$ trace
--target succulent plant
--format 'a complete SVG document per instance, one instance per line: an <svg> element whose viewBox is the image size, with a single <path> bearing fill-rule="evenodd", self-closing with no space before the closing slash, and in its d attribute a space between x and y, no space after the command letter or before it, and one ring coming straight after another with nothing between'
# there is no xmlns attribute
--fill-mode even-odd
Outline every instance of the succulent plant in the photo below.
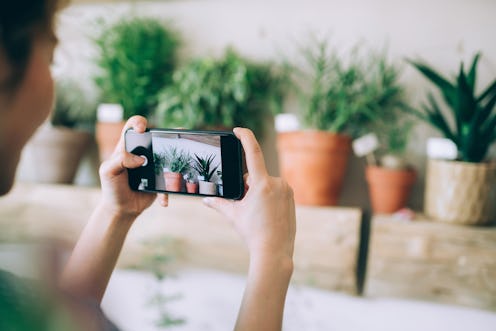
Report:
<svg viewBox="0 0 496 331"><path fill-rule="evenodd" d="M193 163L192 167L198 172L198 174L204 178L204 181L210 181L211 178L215 172L218 167L218 165L214 167L213 166L212 164L215 158L215 155L213 154L203 157L199 156L195 153L195 158L193 159Z"/></svg>
<svg viewBox="0 0 496 331"><path fill-rule="evenodd" d="M413 113L443 133L445 137L453 141L458 149L458 158L463 161L472 162L480 162L484 160L492 143L496 142L496 112L494 111L496 102L496 79L477 96L476 91L477 65L481 54L476 54L467 73L462 62L457 76L451 81L445 78L425 63L411 60L409 62L438 88L441 95L450 112L443 112L439 102L431 92L427 96L428 102L422 106L422 110L411 109Z"/></svg>

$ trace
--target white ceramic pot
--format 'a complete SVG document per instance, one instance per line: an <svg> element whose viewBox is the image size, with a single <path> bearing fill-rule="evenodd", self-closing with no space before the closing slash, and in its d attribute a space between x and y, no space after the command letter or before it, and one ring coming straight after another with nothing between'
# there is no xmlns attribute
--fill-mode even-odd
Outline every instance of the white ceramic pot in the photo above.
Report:
<svg viewBox="0 0 496 331"><path fill-rule="evenodd" d="M199 193L205 195L216 195L217 193L217 186L215 183L203 181L200 181L199 184Z"/></svg>

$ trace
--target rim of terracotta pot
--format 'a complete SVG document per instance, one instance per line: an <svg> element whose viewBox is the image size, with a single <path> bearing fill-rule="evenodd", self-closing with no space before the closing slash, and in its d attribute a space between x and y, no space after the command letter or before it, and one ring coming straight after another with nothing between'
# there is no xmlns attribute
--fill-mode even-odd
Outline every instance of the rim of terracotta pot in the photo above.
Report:
<svg viewBox="0 0 496 331"><path fill-rule="evenodd" d="M277 132L277 148L283 150L298 147L309 149L325 149L342 150L346 152L351 150L351 143L352 139L350 135L319 130L296 130L298 131Z"/></svg>
<svg viewBox="0 0 496 331"><path fill-rule="evenodd" d="M366 165L366 178L368 183L375 183L379 181L375 178L378 176L383 177L381 176L387 175L394 176L394 178L403 178L406 185L411 185L415 182L417 177L417 173L415 169L411 167L403 168L399 169L395 169L373 165Z"/></svg>

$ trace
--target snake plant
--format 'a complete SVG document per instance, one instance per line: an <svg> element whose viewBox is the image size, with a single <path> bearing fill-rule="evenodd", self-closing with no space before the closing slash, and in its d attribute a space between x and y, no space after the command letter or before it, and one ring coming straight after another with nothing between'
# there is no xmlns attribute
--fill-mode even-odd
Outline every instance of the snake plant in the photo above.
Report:
<svg viewBox="0 0 496 331"><path fill-rule="evenodd" d="M445 78L428 65L422 62L408 60L412 65L438 88L446 105L448 106L449 112L443 112L439 102L432 93L428 93L428 102L422 106L423 110L411 109L417 116L442 132L445 137L453 141L458 149L458 159L467 162L480 162L484 160L490 147L496 140L496 114L495 110L496 98L496 79L478 95L476 91L477 65L481 54L475 54L467 73L462 62L457 76L451 81Z"/></svg>

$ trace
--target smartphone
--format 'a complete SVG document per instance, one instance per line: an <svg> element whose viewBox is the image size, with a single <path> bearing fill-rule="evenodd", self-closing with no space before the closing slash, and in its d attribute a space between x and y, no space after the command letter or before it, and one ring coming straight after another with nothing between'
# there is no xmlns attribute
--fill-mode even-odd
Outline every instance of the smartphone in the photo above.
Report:
<svg viewBox="0 0 496 331"><path fill-rule="evenodd" d="M232 132L216 131L202 131L171 129L149 129L143 133L138 133L129 128L125 134L125 146L127 151L136 155L143 157L145 161L140 168L128 169L129 185L132 190L148 192L174 193L201 196L218 196L230 199L241 199L244 193L242 145L239 140Z"/></svg>

